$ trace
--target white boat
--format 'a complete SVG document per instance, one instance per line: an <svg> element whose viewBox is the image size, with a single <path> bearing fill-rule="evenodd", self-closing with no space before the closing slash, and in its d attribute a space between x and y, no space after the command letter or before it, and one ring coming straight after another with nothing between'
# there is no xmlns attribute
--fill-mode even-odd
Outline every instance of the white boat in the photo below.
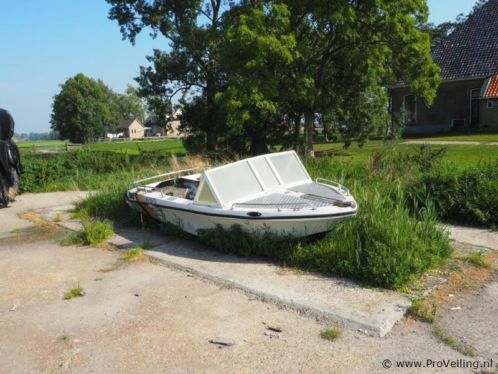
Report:
<svg viewBox="0 0 498 374"><path fill-rule="evenodd" d="M161 222L173 223L186 232L196 235L200 229L210 229L220 225L226 229L238 224L245 231L261 237L268 234L274 237L303 237L331 230L337 223L356 214L358 208L356 202L346 187L335 182L323 179L312 180L294 150L249 158L199 172L195 168L164 174L134 182L135 186L126 193L127 204ZM159 181L148 183L154 179Z"/></svg>

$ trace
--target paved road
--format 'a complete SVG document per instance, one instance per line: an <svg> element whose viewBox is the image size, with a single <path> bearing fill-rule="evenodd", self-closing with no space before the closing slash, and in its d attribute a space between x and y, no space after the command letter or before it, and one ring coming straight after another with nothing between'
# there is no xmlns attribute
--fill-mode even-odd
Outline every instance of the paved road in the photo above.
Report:
<svg viewBox="0 0 498 374"><path fill-rule="evenodd" d="M120 252L103 249L59 246L59 241L65 234L61 228L32 226L23 222L18 230L2 225L24 209L29 209L34 203L26 199L17 208L0 211L0 232L4 234L0 244L0 373L40 372L114 373L133 372L250 372L323 373L400 372L400 369L383 370L382 360L413 360L447 360L470 359L452 349L433 334L430 325L407 318L398 324L388 336L383 338L368 336L356 330L344 329L340 338L333 342L323 340L319 333L329 326L319 321L256 299L237 290L218 286L180 271L176 271L144 261L128 264L122 263ZM32 198L40 201L53 199L52 205L65 204L80 195L69 193ZM488 331L482 353L491 356L498 340L492 331ZM71 300L63 300L64 293L77 285L85 289L86 296ZM465 323L479 323L479 335L488 321L471 313ZM431 367L424 372L466 373L472 369L438 369ZM223 347L208 342L213 339L231 342L233 346ZM485 297L487 302L497 291L491 288ZM272 332L267 325L281 327L282 332ZM408 373L419 373L422 369L402 369Z"/></svg>

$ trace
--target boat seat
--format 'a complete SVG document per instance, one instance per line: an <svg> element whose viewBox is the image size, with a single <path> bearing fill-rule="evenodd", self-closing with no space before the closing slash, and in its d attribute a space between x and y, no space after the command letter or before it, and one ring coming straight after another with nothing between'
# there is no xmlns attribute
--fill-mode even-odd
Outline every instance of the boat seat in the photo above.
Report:
<svg viewBox="0 0 498 374"><path fill-rule="evenodd" d="M160 188L160 192L165 195L181 198L185 199L187 196L189 190L186 188L179 187L173 186L168 186Z"/></svg>

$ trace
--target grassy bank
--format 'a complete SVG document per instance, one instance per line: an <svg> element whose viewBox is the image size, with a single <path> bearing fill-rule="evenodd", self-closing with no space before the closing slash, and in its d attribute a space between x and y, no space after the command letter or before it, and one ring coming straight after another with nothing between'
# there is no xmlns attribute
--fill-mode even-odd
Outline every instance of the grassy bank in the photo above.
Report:
<svg viewBox="0 0 498 374"><path fill-rule="evenodd" d="M73 152L47 156L27 156L22 158L23 170L20 185L20 192L43 192L73 190L93 190L99 188L108 181L119 180L125 180L129 181L161 171L168 169L168 157L145 151L137 155L119 154L103 152L84 151Z"/></svg>

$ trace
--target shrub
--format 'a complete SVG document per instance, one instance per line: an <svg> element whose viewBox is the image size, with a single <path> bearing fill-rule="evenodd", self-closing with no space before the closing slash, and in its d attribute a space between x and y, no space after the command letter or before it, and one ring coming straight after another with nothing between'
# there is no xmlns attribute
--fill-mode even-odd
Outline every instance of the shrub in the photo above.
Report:
<svg viewBox="0 0 498 374"><path fill-rule="evenodd" d="M418 203L422 201L432 201L439 216L443 219L459 223L476 224L495 228L498 224L498 162L494 163L480 164L478 166L461 171L449 168L424 175L419 183L408 187L413 202Z"/></svg>
<svg viewBox="0 0 498 374"><path fill-rule="evenodd" d="M204 134L202 133L196 133L183 138L182 139L182 143L188 153L193 154L198 154L204 152L206 148L206 138Z"/></svg>

